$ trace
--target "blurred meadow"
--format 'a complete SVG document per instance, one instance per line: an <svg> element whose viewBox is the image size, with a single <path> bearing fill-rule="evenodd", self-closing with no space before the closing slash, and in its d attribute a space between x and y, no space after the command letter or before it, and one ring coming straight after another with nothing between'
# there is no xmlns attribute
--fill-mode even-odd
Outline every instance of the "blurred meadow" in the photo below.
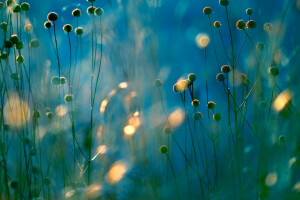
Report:
<svg viewBox="0 0 300 200"><path fill-rule="evenodd" d="M300 44L299 40L300 0L266 0L262 1L214 0L62 0L35 1L7 0L0 3L1 20L0 41L2 45L0 57L0 112L0 199L203 199L286 199L291 200L300 199L300 119L299 106Z"/></svg>

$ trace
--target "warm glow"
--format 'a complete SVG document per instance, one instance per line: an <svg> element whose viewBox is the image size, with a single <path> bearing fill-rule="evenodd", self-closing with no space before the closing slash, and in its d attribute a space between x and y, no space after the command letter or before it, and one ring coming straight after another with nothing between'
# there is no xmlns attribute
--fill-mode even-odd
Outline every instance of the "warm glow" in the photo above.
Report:
<svg viewBox="0 0 300 200"><path fill-rule="evenodd" d="M67 200L69 198L70 198L75 194L75 190L70 190L72 191L67 192L65 196Z"/></svg>
<svg viewBox="0 0 300 200"><path fill-rule="evenodd" d="M100 113L104 113L107 105L108 104L108 100L106 99L102 101L100 108Z"/></svg>
<svg viewBox="0 0 300 200"><path fill-rule="evenodd" d="M124 89L128 87L128 83L127 82L123 82L119 84L119 88Z"/></svg>
<svg viewBox="0 0 300 200"><path fill-rule="evenodd" d="M94 199L99 197L100 195L101 189L101 185L97 184L93 184L91 185L86 189L86 193L85 193L87 198L90 199Z"/></svg>
<svg viewBox="0 0 300 200"><path fill-rule="evenodd" d="M276 184L278 179L277 173L269 173L266 178L265 180L265 184L270 187Z"/></svg>
<svg viewBox="0 0 300 200"><path fill-rule="evenodd" d="M208 36L204 34L199 33L196 37L195 39L196 43L199 48L206 48L210 42L210 40Z"/></svg>
<svg viewBox="0 0 300 200"><path fill-rule="evenodd" d="M170 127L175 128L182 124L184 120L185 114L183 110L182 109L178 109L176 110L170 114L169 119Z"/></svg>
<svg viewBox="0 0 300 200"><path fill-rule="evenodd" d="M125 163L121 162L117 162L113 164L109 171L107 175L107 178L108 182L113 183L111 184L119 182L123 177L127 170L127 167Z"/></svg>
<svg viewBox="0 0 300 200"><path fill-rule="evenodd" d="M136 130L136 128L135 127L131 125L128 125L124 127L124 132L126 135L130 135L129 136L134 134Z"/></svg>
<svg viewBox="0 0 300 200"><path fill-rule="evenodd" d="M97 150L98 154L105 154L107 152L107 148L106 145L102 145L98 146Z"/></svg>
<svg viewBox="0 0 300 200"><path fill-rule="evenodd" d="M141 125L141 121L139 117L133 117L135 116L131 117L130 117L129 121L129 125L135 127L139 127Z"/></svg>
<svg viewBox="0 0 300 200"><path fill-rule="evenodd" d="M7 123L12 126L19 127L24 125L29 121L30 117L30 112L29 107L27 103L19 99L19 96L16 94L11 94L8 101L6 103L4 107L4 116L6 123Z"/></svg>
<svg viewBox="0 0 300 200"><path fill-rule="evenodd" d="M139 116L139 111L137 111L132 115L135 117Z"/></svg>
<svg viewBox="0 0 300 200"><path fill-rule="evenodd" d="M66 107L62 105L58 106L57 106L55 110L56 110L56 112L57 116L62 117L66 115L67 113L67 107Z"/></svg>
<svg viewBox="0 0 300 200"><path fill-rule="evenodd" d="M279 112L283 109L284 109L287 104L291 101L291 96L292 96L289 90L285 90L287 91L282 92L275 100L273 104L273 108L277 111Z"/></svg>
<svg viewBox="0 0 300 200"><path fill-rule="evenodd" d="M108 97L111 98L112 97L116 94L116 90L112 90L109 94Z"/></svg>

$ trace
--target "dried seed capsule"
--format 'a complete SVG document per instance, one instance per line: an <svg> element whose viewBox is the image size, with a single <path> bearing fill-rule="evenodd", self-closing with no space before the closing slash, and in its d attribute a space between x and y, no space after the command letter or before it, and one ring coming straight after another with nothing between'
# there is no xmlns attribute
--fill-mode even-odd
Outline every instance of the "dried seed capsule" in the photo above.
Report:
<svg viewBox="0 0 300 200"><path fill-rule="evenodd" d="M231 70L230 66L228 65L223 65L221 68L222 73L229 73Z"/></svg>
<svg viewBox="0 0 300 200"><path fill-rule="evenodd" d="M30 7L29 3L25 2L24 1L21 5L22 12L23 11L27 11L31 8Z"/></svg>
<svg viewBox="0 0 300 200"><path fill-rule="evenodd" d="M156 79L154 83L155 87L159 87L164 83L160 80L162 79Z"/></svg>
<svg viewBox="0 0 300 200"><path fill-rule="evenodd" d="M199 120L204 117L202 113L201 112L197 112L193 114L193 119L195 120Z"/></svg>
<svg viewBox="0 0 300 200"><path fill-rule="evenodd" d="M23 49L24 45L24 43L19 41L18 43L17 41L16 48L16 49L21 50L19 49Z"/></svg>
<svg viewBox="0 0 300 200"><path fill-rule="evenodd" d="M72 11L72 15L75 17L80 17L81 15L81 10L77 8Z"/></svg>
<svg viewBox="0 0 300 200"><path fill-rule="evenodd" d="M51 21L47 21L44 23L44 27L47 29L51 28L52 26L52 25Z"/></svg>
<svg viewBox="0 0 300 200"><path fill-rule="evenodd" d="M73 100L73 95L68 94L68 95L65 96L64 99L66 103L72 102Z"/></svg>
<svg viewBox="0 0 300 200"><path fill-rule="evenodd" d="M171 134L172 132L172 130L168 125L164 127L164 133L167 134Z"/></svg>
<svg viewBox="0 0 300 200"><path fill-rule="evenodd" d="M221 25L222 24L218 21L215 21L214 23L214 27L219 28Z"/></svg>
<svg viewBox="0 0 300 200"><path fill-rule="evenodd" d="M269 74L273 75L274 76L280 75L279 74L279 69L276 67L270 67L269 70Z"/></svg>
<svg viewBox="0 0 300 200"><path fill-rule="evenodd" d="M54 21L58 20L58 14L54 12L50 12L47 17L48 20L50 21Z"/></svg>
<svg viewBox="0 0 300 200"><path fill-rule="evenodd" d="M16 4L13 9L13 13L20 13L21 11L22 10L20 5Z"/></svg>
<svg viewBox="0 0 300 200"><path fill-rule="evenodd" d="M256 22L254 20L250 20L246 23L246 27L249 29L256 28Z"/></svg>
<svg viewBox="0 0 300 200"><path fill-rule="evenodd" d="M75 33L78 35L82 35L83 33L83 28L81 27L79 27L75 29Z"/></svg>
<svg viewBox="0 0 300 200"><path fill-rule="evenodd" d="M223 6L225 6L229 5L229 1L227 0L219 0L219 4Z"/></svg>
<svg viewBox="0 0 300 200"><path fill-rule="evenodd" d="M200 101L196 99L194 99L191 104L193 107L198 107L200 105Z"/></svg>
<svg viewBox="0 0 300 200"><path fill-rule="evenodd" d="M207 108L210 109L214 109L215 105L215 102L211 101L209 103L208 101Z"/></svg>
<svg viewBox="0 0 300 200"><path fill-rule="evenodd" d="M87 8L87 14L92 15L93 15L96 8L93 6L91 6Z"/></svg>
<svg viewBox="0 0 300 200"><path fill-rule="evenodd" d="M217 113L216 112L213 116L213 119L216 121L220 121L222 118L221 114Z"/></svg>
<svg viewBox="0 0 300 200"><path fill-rule="evenodd" d="M197 77L196 78L196 74L192 73L191 72L188 76L188 79L193 82L194 81L195 81Z"/></svg>
<svg viewBox="0 0 300 200"><path fill-rule="evenodd" d="M24 57L22 55L18 55L16 59L19 64L23 64L24 62Z"/></svg>
<svg viewBox="0 0 300 200"><path fill-rule="evenodd" d="M54 85L60 85L60 78L57 76L56 76L52 78L51 83Z"/></svg>
<svg viewBox="0 0 300 200"><path fill-rule="evenodd" d="M210 15L212 12L212 8L208 6L203 9L203 14L206 15Z"/></svg>
<svg viewBox="0 0 300 200"><path fill-rule="evenodd" d="M60 84L62 85L66 84L67 80L65 77L60 77Z"/></svg>
<svg viewBox="0 0 300 200"><path fill-rule="evenodd" d="M10 37L10 41L14 44L16 44L19 40L17 35L15 34L14 34Z"/></svg>
<svg viewBox="0 0 300 200"><path fill-rule="evenodd" d="M220 74L217 74L216 78L218 82L223 82L225 79L225 75L222 73L218 73Z"/></svg>
<svg viewBox="0 0 300 200"><path fill-rule="evenodd" d="M101 8L96 8L94 12L95 15L98 16L102 16L104 14L104 10Z"/></svg>
<svg viewBox="0 0 300 200"><path fill-rule="evenodd" d="M245 24L243 20L238 20L236 24L237 29L241 30L245 28Z"/></svg>
<svg viewBox="0 0 300 200"><path fill-rule="evenodd" d="M160 152L163 154L167 154L168 152L168 147L166 145L162 145L160 148Z"/></svg>
<svg viewBox="0 0 300 200"><path fill-rule="evenodd" d="M25 24L24 30L28 33L32 32L33 28L31 24L27 24L26 26Z"/></svg>
<svg viewBox="0 0 300 200"><path fill-rule="evenodd" d="M68 33L72 31L73 29L72 25L68 24L67 24L63 26L63 30Z"/></svg>
<svg viewBox="0 0 300 200"><path fill-rule="evenodd" d="M253 10L251 8L247 8L249 9L246 9L246 13L249 17L250 16L253 14Z"/></svg>

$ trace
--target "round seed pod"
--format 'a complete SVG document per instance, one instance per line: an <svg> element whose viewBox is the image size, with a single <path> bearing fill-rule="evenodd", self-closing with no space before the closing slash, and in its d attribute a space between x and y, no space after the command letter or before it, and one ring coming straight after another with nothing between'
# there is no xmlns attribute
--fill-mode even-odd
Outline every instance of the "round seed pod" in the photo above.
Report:
<svg viewBox="0 0 300 200"><path fill-rule="evenodd" d="M6 0L6 5L7 7L11 7L15 5L15 3L16 5L15 0Z"/></svg>
<svg viewBox="0 0 300 200"><path fill-rule="evenodd" d="M26 24L28 25L25 25L24 29L27 33L31 33L33 29L32 25L30 24Z"/></svg>
<svg viewBox="0 0 300 200"><path fill-rule="evenodd" d="M190 84L191 83L187 80L181 80L183 81L179 81L181 82L179 83L181 88L184 90L188 88Z"/></svg>
<svg viewBox="0 0 300 200"><path fill-rule="evenodd" d="M16 34L12 34L14 35L11 35L10 40L13 44L17 44L18 41L19 43L19 39L17 35Z"/></svg>
<svg viewBox="0 0 300 200"><path fill-rule="evenodd" d="M194 99L191 104L193 107L198 107L200 105L200 101L196 99Z"/></svg>
<svg viewBox="0 0 300 200"><path fill-rule="evenodd" d="M210 109L214 109L215 105L215 102L211 101L209 103L208 101L207 108Z"/></svg>
<svg viewBox="0 0 300 200"><path fill-rule="evenodd" d="M245 28L245 24L243 20L238 20L236 23L236 25L237 29L241 30Z"/></svg>
<svg viewBox="0 0 300 200"><path fill-rule="evenodd" d="M12 48L13 46L13 45L12 41L8 40L7 40L5 41L4 42L4 47L7 48Z"/></svg>
<svg viewBox="0 0 300 200"><path fill-rule="evenodd" d="M229 1L227 0L219 0L219 4L222 6L226 6L229 5Z"/></svg>
<svg viewBox="0 0 300 200"><path fill-rule="evenodd" d="M249 17L250 16L253 14L253 10L251 8L247 8L249 9L246 9L246 13Z"/></svg>
<svg viewBox="0 0 300 200"><path fill-rule="evenodd" d="M54 12L50 12L47 17L48 20L51 21L57 21L58 19L58 14Z"/></svg>
<svg viewBox="0 0 300 200"><path fill-rule="evenodd" d="M68 95L65 96L64 99L65 102L68 103L73 101L73 95L68 94Z"/></svg>
<svg viewBox="0 0 300 200"><path fill-rule="evenodd" d="M218 21L215 21L214 23L214 27L219 28L221 25L222 24Z"/></svg>
<svg viewBox="0 0 300 200"><path fill-rule="evenodd" d="M51 179L49 177L45 177L44 180L44 184L46 185L50 185L51 183Z"/></svg>
<svg viewBox="0 0 300 200"><path fill-rule="evenodd" d="M5 60L6 59L8 58L8 54L6 52L2 52L0 55L1 59Z"/></svg>
<svg viewBox="0 0 300 200"><path fill-rule="evenodd" d="M218 73L220 74L217 74L216 78L218 82L223 82L225 79L225 75L222 73Z"/></svg>
<svg viewBox="0 0 300 200"><path fill-rule="evenodd" d="M102 16L104 14L104 10L101 8L96 8L94 12L95 15L98 16Z"/></svg>
<svg viewBox="0 0 300 200"><path fill-rule="evenodd" d="M27 11L31 8L30 7L29 3L25 2L24 1L21 5L22 12L23 11Z"/></svg>
<svg viewBox="0 0 300 200"><path fill-rule="evenodd" d="M156 79L154 83L155 88L156 87L159 87L164 83L160 80L162 79Z"/></svg>
<svg viewBox="0 0 300 200"><path fill-rule="evenodd" d="M18 80L19 79L19 75L17 73L13 73L12 72L11 77L13 80Z"/></svg>
<svg viewBox="0 0 300 200"><path fill-rule="evenodd" d="M264 29L266 32L270 32L272 29L272 24L270 23L265 23L264 25Z"/></svg>
<svg viewBox="0 0 300 200"><path fill-rule="evenodd" d="M52 119L53 115L53 113L51 112L46 112L46 115L48 119Z"/></svg>
<svg viewBox="0 0 300 200"><path fill-rule="evenodd" d="M0 3L0 9L1 11L4 7L4 5L1 1Z"/></svg>
<svg viewBox="0 0 300 200"><path fill-rule="evenodd" d="M73 29L72 25L68 24L67 24L63 26L63 30L68 33L72 31L73 31Z"/></svg>
<svg viewBox="0 0 300 200"><path fill-rule="evenodd" d="M279 74L279 69L276 67L270 67L269 70L269 74L273 75L274 76L280 75Z"/></svg>
<svg viewBox="0 0 300 200"><path fill-rule="evenodd" d="M39 47L40 43L39 40L35 39L32 39L30 43L30 45L32 48L36 48Z"/></svg>
<svg viewBox="0 0 300 200"><path fill-rule="evenodd" d="M195 81L197 77L196 78L196 74L192 73L191 72L188 76L188 78L191 82Z"/></svg>
<svg viewBox="0 0 300 200"><path fill-rule="evenodd" d="M53 26L52 25L51 21L47 21L44 23L44 27L47 29L49 29Z"/></svg>
<svg viewBox="0 0 300 200"><path fill-rule="evenodd" d="M52 78L51 82L52 84L58 86L56 85L60 85L60 78L57 76L56 76Z"/></svg>
<svg viewBox="0 0 300 200"><path fill-rule="evenodd" d="M228 65L223 65L221 68L222 73L229 73L231 70L230 66Z"/></svg>
<svg viewBox="0 0 300 200"><path fill-rule="evenodd" d="M279 142L280 144L284 144L286 140L284 135L280 135L282 136L279 136Z"/></svg>
<svg viewBox="0 0 300 200"><path fill-rule="evenodd" d="M60 84L62 85L66 84L67 80L65 77L60 77Z"/></svg>
<svg viewBox="0 0 300 200"><path fill-rule="evenodd" d="M34 119L36 119L40 117L40 115L39 111L36 110L35 112L34 110L32 115Z"/></svg>
<svg viewBox="0 0 300 200"><path fill-rule="evenodd" d="M193 114L193 119L195 120L199 120L204 117L202 113L201 112L197 112Z"/></svg>
<svg viewBox="0 0 300 200"><path fill-rule="evenodd" d="M173 85L173 91L176 93L178 93L182 91L182 89L179 83L177 83Z"/></svg>
<svg viewBox="0 0 300 200"><path fill-rule="evenodd" d="M264 43L260 42L256 44L256 48L258 51L262 51L265 47Z"/></svg>
<svg viewBox="0 0 300 200"><path fill-rule="evenodd" d="M92 15L94 14L96 8L93 6L91 6L87 8L87 14Z"/></svg>
<svg viewBox="0 0 300 200"><path fill-rule="evenodd" d="M8 131L7 132L11 130L11 128L9 124L4 124L4 128L3 126L4 131Z"/></svg>
<svg viewBox="0 0 300 200"><path fill-rule="evenodd" d="M85 30L81 27L79 27L75 29L75 33L78 35L82 35L84 31Z"/></svg>
<svg viewBox="0 0 300 200"><path fill-rule="evenodd" d="M87 2L91 2L91 3L96 1L94 0L87 0Z"/></svg>
<svg viewBox="0 0 300 200"><path fill-rule="evenodd" d="M22 55L18 55L16 59L19 64L23 64L24 62L24 57Z"/></svg>
<svg viewBox="0 0 300 200"><path fill-rule="evenodd" d="M20 5L16 4L13 8L13 13L20 13L22 10Z"/></svg>
<svg viewBox="0 0 300 200"><path fill-rule="evenodd" d="M23 49L24 45L24 43L20 41L18 43L17 41L16 48L16 49L20 50Z"/></svg>
<svg viewBox="0 0 300 200"><path fill-rule="evenodd" d="M172 130L168 125L164 127L164 133L167 134L171 134L172 132Z"/></svg>
<svg viewBox="0 0 300 200"><path fill-rule="evenodd" d="M222 118L221 114L217 113L216 112L213 116L213 119L216 121L220 121Z"/></svg>
<svg viewBox="0 0 300 200"><path fill-rule="evenodd" d="M17 190L19 187L19 182L14 180L13 180L9 182L9 185L12 189Z"/></svg>
<svg viewBox="0 0 300 200"><path fill-rule="evenodd" d="M4 33L5 32L6 32L8 28L8 26L6 22L2 22L0 26L0 27Z"/></svg>
<svg viewBox="0 0 300 200"><path fill-rule="evenodd" d="M250 20L246 23L246 27L249 29L256 28L256 22L254 20Z"/></svg>
<svg viewBox="0 0 300 200"><path fill-rule="evenodd" d="M75 17L80 17L81 15L81 10L77 8L72 11L72 15Z"/></svg>
<svg viewBox="0 0 300 200"><path fill-rule="evenodd" d="M163 154L167 154L168 152L168 147L166 145L162 145L160 148L160 152Z"/></svg>
<svg viewBox="0 0 300 200"><path fill-rule="evenodd" d="M206 15L210 15L212 12L212 8L208 6L203 9L203 14Z"/></svg>

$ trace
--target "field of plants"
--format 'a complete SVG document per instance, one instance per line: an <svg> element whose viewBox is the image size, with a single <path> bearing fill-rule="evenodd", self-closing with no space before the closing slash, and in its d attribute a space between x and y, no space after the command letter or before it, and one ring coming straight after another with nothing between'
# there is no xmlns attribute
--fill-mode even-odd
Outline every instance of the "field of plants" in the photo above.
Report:
<svg viewBox="0 0 300 200"><path fill-rule="evenodd" d="M299 40L300 0L248 0L244 1L232 0L54 0L37 1L8 0L0 2L0 72L0 199L101 199L105 200L160 199L226 199L230 200L277 199L295 200L300 198L300 78L300 44Z"/></svg>

